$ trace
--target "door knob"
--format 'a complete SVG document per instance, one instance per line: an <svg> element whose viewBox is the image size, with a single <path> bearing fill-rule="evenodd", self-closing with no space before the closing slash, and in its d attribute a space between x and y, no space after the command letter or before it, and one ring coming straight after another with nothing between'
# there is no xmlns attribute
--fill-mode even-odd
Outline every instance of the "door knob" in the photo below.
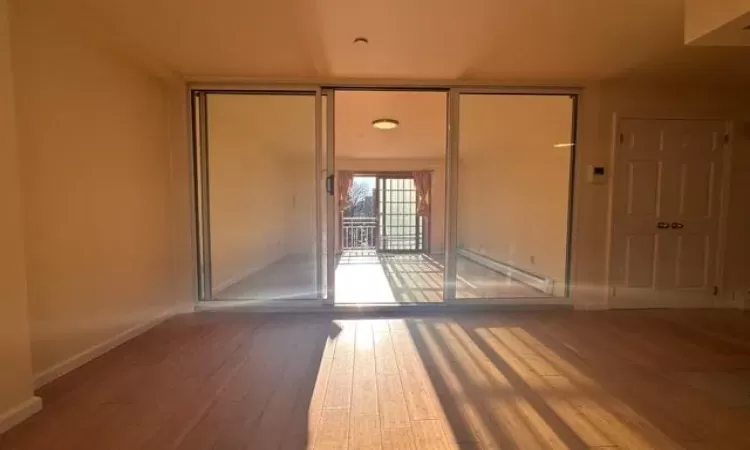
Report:
<svg viewBox="0 0 750 450"><path fill-rule="evenodd" d="M674 229L680 229L684 228L684 225L682 223L674 222L671 224L671 228Z"/></svg>
<svg viewBox="0 0 750 450"><path fill-rule="evenodd" d="M666 229L670 228L670 224L667 222L658 222L657 224L657 228L660 229Z"/></svg>

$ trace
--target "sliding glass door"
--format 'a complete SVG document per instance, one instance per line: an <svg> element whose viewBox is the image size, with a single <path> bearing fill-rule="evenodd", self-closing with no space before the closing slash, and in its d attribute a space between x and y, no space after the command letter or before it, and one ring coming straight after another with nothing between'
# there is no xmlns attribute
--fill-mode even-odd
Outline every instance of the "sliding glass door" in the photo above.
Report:
<svg viewBox="0 0 750 450"><path fill-rule="evenodd" d="M558 303L567 296L568 284L569 227L575 139L574 130L575 96L562 95L503 94L465 91L454 91L451 98L453 132L450 165L450 250L447 256L449 298L457 302L494 299L514 299L521 303Z"/></svg>
<svg viewBox="0 0 750 450"><path fill-rule="evenodd" d="M414 178L408 175L402 176L388 175L377 177L377 203L376 207L378 224L377 233L377 247L379 251L387 253L420 253L426 251L425 217L418 214L418 204L416 187Z"/></svg>
<svg viewBox="0 0 750 450"><path fill-rule="evenodd" d="M273 92L241 91L198 91L194 93L194 117L198 151L197 165L200 242L204 299L257 301L306 300L318 301L325 296L326 276L324 241L326 221L324 191L325 183L322 138L323 108L320 90Z"/></svg>
<svg viewBox="0 0 750 450"><path fill-rule="evenodd" d="M464 89L437 92L376 94L339 91L342 114L335 116L335 89L312 88L296 90L191 90L195 156L196 204L199 286L202 300L335 304L337 263L343 250L365 249L394 257L376 260L382 270L383 288L393 303L511 301L521 303L564 303L568 294L572 179L574 169L576 96L566 93L523 94ZM371 175L370 198L372 213L366 224L354 213L347 215L348 177ZM378 130L373 124L370 105L391 105L388 112L403 120L395 131ZM375 266L349 260L345 271L364 276ZM348 283L357 294L347 303L358 303L365 278L349 277ZM340 134L342 172L336 175L336 132ZM365 303L381 303L383 299L375 298Z"/></svg>

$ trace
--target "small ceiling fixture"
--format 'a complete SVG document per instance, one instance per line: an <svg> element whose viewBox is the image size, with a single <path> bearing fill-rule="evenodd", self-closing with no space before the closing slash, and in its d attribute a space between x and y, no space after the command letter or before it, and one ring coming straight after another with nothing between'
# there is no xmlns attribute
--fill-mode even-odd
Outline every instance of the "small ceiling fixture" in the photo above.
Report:
<svg viewBox="0 0 750 450"><path fill-rule="evenodd" d="M567 148L574 147L575 145L575 143L559 143L554 145L555 148Z"/></svg>
<svg viewBox="0 0 750 450"><path fill-rule="evenodd" d="M356 44L368 44L369 42L369 40L365 37L358 37L354 39L353 43Z"/></svg>
<svg viewBox="0 0 750 450"><path fill-rule="evenodd" d="M389 130L397 128L400 124L398 120L387 118L380 118L382 119L377 119L372 122L372 126L377 129L382 130Z"/></svg>

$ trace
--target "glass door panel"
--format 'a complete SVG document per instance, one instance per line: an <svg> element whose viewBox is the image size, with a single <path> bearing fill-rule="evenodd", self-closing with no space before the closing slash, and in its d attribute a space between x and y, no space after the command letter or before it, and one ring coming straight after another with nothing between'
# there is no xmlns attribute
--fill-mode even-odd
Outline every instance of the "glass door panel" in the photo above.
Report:
<svg viewBox="0 0 750 450"><path fill-rule="evenodd" d="M455 269L455 300L471 299L552 299L566 296L568 273L569 213L574 145L573 121L575 108L575 98L569 95L524 95L461 93L458 97L459 122L455 163L455 239L452 265Z"/></svg>
<svg viewBox="0 0 750 450"><path fill-rule="evenodd" d="M379 232L378 249L386 253L407 252L417 253L425 251L425 244L424 217L417 215L417 198L414 178L382 176L378 178L379 206L378 210Z"/></svg>
<svg viewBox="0 0 750 450"><path fill-rule="evenodd" d="M323 276L319 269L320 235L316 233L320 207L318 193L312 187L318 184L320 130L320 97L314 92L253 93L220 92L205 93L204 129L205 154L204 183L207 193L202 212L208 218L209 245L211 298L217 300L315 300L319 298Z"/></svg>

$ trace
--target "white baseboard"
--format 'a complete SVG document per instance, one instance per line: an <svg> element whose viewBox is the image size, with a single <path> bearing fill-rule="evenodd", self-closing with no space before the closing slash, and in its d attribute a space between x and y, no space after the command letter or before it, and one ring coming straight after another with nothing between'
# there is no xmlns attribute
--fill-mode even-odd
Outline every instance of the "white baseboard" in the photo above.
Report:
<svg viewBox="0 0 750 450"><path fill-rule="evenodd" d="M581 311L603 311L611 309L606 303L576 303L574 300L574 309Z"/></svg>
<svg viewBox="0 0 750 450"><path fill-rule="evenodd" d="M38 412L42 409L42 398L33 395L31 398L8 410L0 413L0 434L2 434Z"/></svg>
<svg viewBox="0 0 750 450"><path fill-rule="evenodd" d="M155 317L138 324L128 329L101 343L94 345L75 355L51 367L34 374L34 380L33 387L37 389L62 376L76 369L122 344L150 329L169 318L175 315L192 311L194 304L181 304L170 308Z"/></svg>
<svg viewBox="0 0 750 450"><path fill-rule="evenodd" d="M677 300L673 299L664 299L645 297L638 299L615 296L610 298L609 303L609 309L715 309L714 301L710 298L690 298L688 297Z"/></svg>
<svg viewBox="0 0 750 450"><path fill-rule="evenodd" d="M537 274L533 274L515 267L509 264L499 262L473 251L466 249L459 249L458 253L462 256L474 262L501 273L510 278L525 284L539 291L549 295L555 295L554 291L555 285L554 280Z"/></svg>

